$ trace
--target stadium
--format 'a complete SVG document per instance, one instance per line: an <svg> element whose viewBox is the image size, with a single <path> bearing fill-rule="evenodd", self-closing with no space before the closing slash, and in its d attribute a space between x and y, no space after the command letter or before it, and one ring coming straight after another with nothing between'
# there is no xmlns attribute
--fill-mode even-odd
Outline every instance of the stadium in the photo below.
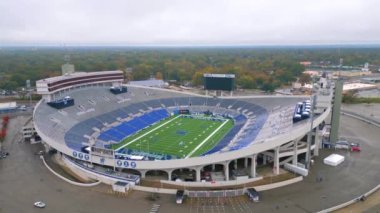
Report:
<svg viewBox="0 0 380 213"><path fill-rule="evenodd" d="M124 84L123 71L100 71L87 73L81 72L39 80L36 84L38 93L42 95L41 101L36 105L33 115L33 120L36 131L42 139L47 150L58 151L67 165L80 174L110 184L122 181L134 185L139 184L141 179L156 176L171 184L200 184L211 183L215 186L222 185L236 185L257 180L262 176L256 170L257 165L267 165L276 176L285 165L295 172L304 173L306 169L300 165L307 165L307 150L311 150L310 155L317 155L323 137L324 123L331 110L331 94L325 87L318 88L315 99L311 100L310 96L229 96L221 97L196 94L166 89ZM310 105L313 105L314 118L310 119ZM305 136L311 131L309 147ZM304 112L298 115L303 102Z"/></svg>

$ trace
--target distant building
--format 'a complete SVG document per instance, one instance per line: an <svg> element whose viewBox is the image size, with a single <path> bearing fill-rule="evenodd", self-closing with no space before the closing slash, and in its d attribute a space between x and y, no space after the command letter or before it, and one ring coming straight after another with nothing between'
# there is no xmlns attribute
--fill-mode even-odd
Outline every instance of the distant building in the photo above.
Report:
<svg viewBox="0 0 380 213"><path fill-rule="evenodd" d="M306 66L309 66L313 63L310 61L301 61L303 62L299 62L299 64Z"/></svg>
<svg viewBox="0 0 380 213"><path fill-rule="evenodd" d="M357 83L347 83L343 85L343 93L346 93L350 91L359 91L375 89L377 88L377 86L373 84ZM312 85L310 84L306 84L302 87L305 89L312 89Z"/></svg>
<svg viewBox="0 0 380 213"><path fill-rule="evenodd" d="M86 72L76 72L69 74L38 80L36 83L37 94L42 95L44 100L49 101L58 99L63 98L56 95L73 89L91 85L104 85L117 87L121 85L124 81L124 75L123 71L117 70L115 71L108 71Z"/></svg>
<svg viewBox="0 0 380 213"><path fill-rule="evenodd" d="M362 69L363 72L368 72L369 70L369 64L367 63L365 63L364 67Z"/></svg>
<svg viewBox="0 0 380 213"><path fill-rule="evenodd" d="M343 93L346 93L350 91L359 91L375 89L377 88L377 86L373 84L357 83L347 83L349 84L344 84L343 87Z"/></svg>
<svg viewBox="0 0 380 213"><path fill-rule="evenodd" d="M338 77L338 76L343 77L350 77L365 76L373 74L371 73L373 72L369 71L353 70L349 71L348 70L344 71L335 71L333 74L333 76Z"/></svg>
<svg viewBox="0 0 380 213"><path fill-rule="evenodd" d="M319 71L309 70L305 71L302 73L309 74L311 76L319 76L319 74L320 76Z"/></svg>

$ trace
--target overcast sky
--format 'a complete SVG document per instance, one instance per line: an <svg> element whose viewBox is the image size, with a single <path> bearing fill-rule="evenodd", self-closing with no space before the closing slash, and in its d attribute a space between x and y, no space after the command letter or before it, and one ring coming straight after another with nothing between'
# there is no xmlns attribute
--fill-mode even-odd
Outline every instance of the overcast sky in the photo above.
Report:
<svg viewBox="0 0 380 213"><path fill-rule="evenodd" d="M374 0L229 0L110 0L0 0L0 45L32 45L36 44L57 45L201 45L268 45L317 44L380 43L380 0Z"/></svg>

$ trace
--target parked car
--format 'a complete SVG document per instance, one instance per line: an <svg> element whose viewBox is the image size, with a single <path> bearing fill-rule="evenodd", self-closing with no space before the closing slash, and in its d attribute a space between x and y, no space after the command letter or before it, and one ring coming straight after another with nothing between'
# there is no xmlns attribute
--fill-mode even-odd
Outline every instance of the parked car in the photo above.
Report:
<svg viewBox="0 0 380 213"><path fill-rule="evenodd" d="M360 144L358 143L350 143L352 153L353 152L360 152L361 150Z"/></svg>
<svg viewBox="0 0 380 213"><path fill-rule="evenodd" d="M335 148L338 149L345 149L349 150L353 152L359 152L361 151L360 144L358 143L344 141L340 140L342 141L337 141L335 145Z"/></svg>
<svg viewBox="0 0 380 213"><path fill-rule="evenodd" d="M8 155L9 157L9 152L0 152L0 159L4 158L5 159Z"/></svg>
<svg viewBox="0 0 380 213"><path fill-rule="evenodd" d="M39 208L43 208L47 205L41 201L38 201L34 203L34 206Z"/></svg>
<svg viewBox="0 0 380 213"><path fill-rule="evenodd" d="M248 188L247 191L247 195L251 201L255 202L259 202L259 193L253 188Z"/></svg>
<svg viewBox="0 0 380 213"><path fill-rule="evenodd" d="M335 144L335 148L338 149L345 149L350 150L351 148L350 143L346 141L340 140L342 141L337 141Z"/></svg>
<svg viewBox="0 0 380 213"><path fill-rule="evenodd" d="M182 204L183 203L184 195L184 191L182 190L177 190L176 197L176 203L178 204Z"/></svg>
<svg viewBox="0 0 380 213"><path fill-rule="evenodd" d="M22 105L18 108L22 111L26 111L27 109L26 105Z"/></svg>
<svg viewBox="0 0 380 213"><path fill-rule="evenodd" d="M324 141L326 140L322 141L322 144L323 148L333 148L334 146L334 144L329 142L330 141Z"/></svg>

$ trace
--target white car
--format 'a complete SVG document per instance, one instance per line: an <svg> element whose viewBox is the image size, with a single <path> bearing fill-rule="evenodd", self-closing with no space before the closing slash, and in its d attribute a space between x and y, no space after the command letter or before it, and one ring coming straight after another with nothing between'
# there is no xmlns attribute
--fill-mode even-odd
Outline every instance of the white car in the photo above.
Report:
<svg viewBox="0 0 380 213"><path fill-rule="evenodd" d="M350 143L346 141L342 140L336 142L335 147L337 149L345 149L349 150L350 148Z"/></svg>
<svg viewBox="0 0 380 213"><path fill-rule="evenodd" d="M38 201L34 203L34 206L39 208L43 208L47 205L41 201Z"/></svg>

